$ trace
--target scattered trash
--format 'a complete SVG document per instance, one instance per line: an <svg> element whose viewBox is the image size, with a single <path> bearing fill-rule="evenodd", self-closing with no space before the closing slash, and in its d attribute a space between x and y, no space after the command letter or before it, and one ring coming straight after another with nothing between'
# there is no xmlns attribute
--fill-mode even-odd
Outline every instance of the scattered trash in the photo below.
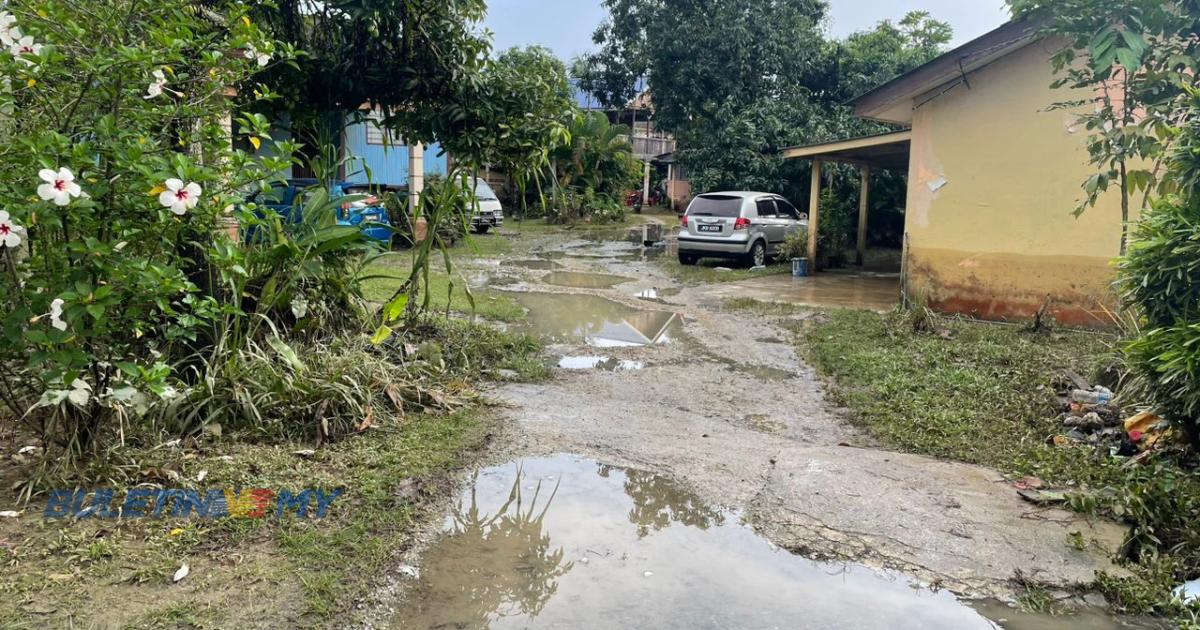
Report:
<svg viewBox="0 0 1200 630"><path fill-rule="evenodd" d="M188 564L184 563L174 574L172 580L174 584L179 582L188 576L190 572L190 568Z"/></svg>
<svg viewBox="0 0 1200 630"><path fill-rule="evenodd" d="M1089 412L1082 416L1069 416L1063 420L1063 427L1071 427L1093 431L1105 428L1106 424L1105 420L1097 412Z"/></svg>
<svg viewBox="0 0 1200 630"><path fill-rule="evenodd" d="M1090 390L1072 390L1070 397L1072 402L1084 405L1104 405L1112 401L1114 397L1112 392L1107 388L1101 386L1097 386Z"/></svg>
<svg viewBox="0 0 1200 630"><path fill-rule="evenodd" d="M1177 587L1174 592L1176 596L1180 598L1185 604L1200 599L1200 579L1186 582Z"/></svg>
<svg viewBox="0 0 1200 630"><path fill-rule="evenodd" d="M717 266L719 267L713 267L714 271L725 272L732 272L733 268Z"/></svg>
<svg viewBox="0 0 1200 630"><path fill-rule="evenodd" d="M41 448L37 446L29 445L20 448L17 453L20 455L26 455L36 453Z"/></svg>
<svg viewBox="0 0 1200 630"><path fill-rule="evenodd" d="M0 511L0 518L16 518L20 516L20 512L8 510L10 511Z"/></svg>
<svg viewBox="0 0 1200 630"><path fill-rule="evenodd" d="M410 565L400 565L397 569L398 573L411 579L419 579L419 570L417 567Z"/></svg>
<svg viewBox="0 0 1200 630"><path fill-rule="evenodd" d="M764 271L768 268L764 265L758 265L760 266L755 266L750 269L750 271L755 272L759 272Z"/></svg>
<svg viewBox="0 0 1200 630"><path fill-rule="evenodd" d="M315 457L316 451L312 449L303 449L303 450L294 451L294 455L303 458L310 458Z"/></svg>
<svg viewBox="0 0 1200 630"><path fill-rule="evenodd" d="M1044 481L1039 478L1031 476L1027 476L1016 482L1014 485L1018 490L1036 490L1045 488L1046 485Z"/></svg>
<svg viewBox="0 0 1200 630"><path fill-rule="evenodd" d="M196 481L198 483L202 483L208 475L208 470L202 470L197 474Z"/></svg>
<svg viewBox="0 0 1200 630"><path fill-rule="evenodd" d="M644 577L648 578L653 576L654 574L653 572L649 571L645 571L643 574Z"/></svg>
<svg viewBox="0 0 1200 630"><path fill-rule="evenodd" d="M582 564L588 564L589 562L589 558L585 557L580 558L579 561Z"/></svg>
<svg viewBox="0 0 1200 630"><path fill-rule="evenodd" d="M184 532L184 530L180 528L175 528L170 531L169 535L172 537L176 537L181 536Z"/></svg>

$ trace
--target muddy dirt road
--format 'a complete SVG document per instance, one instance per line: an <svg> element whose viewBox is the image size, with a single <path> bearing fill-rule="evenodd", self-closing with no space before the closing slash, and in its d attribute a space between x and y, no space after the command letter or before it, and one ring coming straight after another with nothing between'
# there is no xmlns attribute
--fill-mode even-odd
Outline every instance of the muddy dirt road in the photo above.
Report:
<svg viewBox="0 0 1200 630"><path fill-rule="evenodd" d="M553 383L503 386L494 391L510 423L481 474L467 481L461 506L445 521L445 531L415 563L414 580L391 622L398 627L920 627L947 628L991 627L1002 616L1008 627L1043 627L1035 616L1022 626L1018 612L957 599L1014 599L1018 573L1061 591L1093 581L1096 570L1115 570L1107 559L1124 534L1113 523L1088 523L1065 511L1038 509L1021 501L1001 475L992 470L881 450L853 427L825 395L824 385L794 350L807 314L787 321L721 308L732 287L679 286L655 263L657 253L620 240L561 240L538 243L530 253L479 272L517 297L530 313L523 325L546 340L557 370ZM1103 627L1114 622L1101 616L1057 623L1051 627ZM1082 551L1067 543L1070 533L1079 531L1090 544Z"/></svg>

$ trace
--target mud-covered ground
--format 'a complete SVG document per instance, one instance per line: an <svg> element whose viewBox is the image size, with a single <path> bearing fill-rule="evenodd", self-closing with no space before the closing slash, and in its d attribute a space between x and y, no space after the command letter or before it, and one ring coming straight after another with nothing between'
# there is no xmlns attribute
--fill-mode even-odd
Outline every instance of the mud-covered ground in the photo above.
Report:
<svg viewBox="0 0 1200 630"><path fill-rule="evenodd" d="M548 360L560 366L552 383L497 386L491 394L500 401L509 426L495 441L485 463L494 465L564 453L660 476L685 489L704 503L730 510L772 543L812 559L847 561L900 572L927 586L946 589L962 597L1013 600L1021 593L1020 580L1037 582L1064 598L1093 581L1096 571L1120 572L1109 561L1124 535L1113 522L1090 522L1063 510L1038 508L1022 501L1007 480L994 470L882 450L850 423L846 415L828 400L823 383L796 352L810 317L821 317L820 311L775 318L722 308L725 299L737 294L736 284L681 286L664 271L661 252L623 241L548 235L520 240L520 250L503 260L473 262L476 281L506 291L531 310L521 325L549 340ZM578 276L569 272L605 274L619 278ZM1087 544L1068 544L1077 531ZM404 592L401 582L384 599ZM419 553L408 560L419 567Z"/></svg>

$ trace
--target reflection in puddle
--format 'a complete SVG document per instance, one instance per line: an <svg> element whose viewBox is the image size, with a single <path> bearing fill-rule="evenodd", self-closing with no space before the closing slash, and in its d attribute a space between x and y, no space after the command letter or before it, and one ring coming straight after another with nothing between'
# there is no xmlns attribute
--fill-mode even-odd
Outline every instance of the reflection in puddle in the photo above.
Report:
<svg viewBox="0 0 1200 630"><path fill-rule="evenodd" d="M627 371L641 370L644 366L643 362L628 360L622 360L610 357L592 356L565 356L559 361L558 367L563 369L580 370Z"/></svg>
<svg viewBox="0 0 1200 630"><path fill-rule="evenodd" d="M530 313L522 324L526 329L550 343L563 344L584 342L591 346L604 348L645 346L670 343L672 334L677 327L680 319L676 313L657 311L642 311L602 298L584 295L562 294L525 293L514 296Z"/></svg>
<svg viewBox="0 0 1200 630"><path fill-rule="evenodd" d="M547 284L574 288L597 289L607 289L624 283L633 282L634 279L614 275L595 273L567 272L554 272L543 277L542 281Z"/></svg>
<svg viewBox="0 0 1200 630"><path fill-rule="evenodd" d="M637 297L648 300L659 300L663 298L676 296L681 293L682 289L674 287L661 289L657 288L647 289L642 291L637 294Z"/></svg>
<svg viewBox="0 0 1200 630"><path fill-rule="evenodd" d="M558 269L562 266L552 260L542 259L533 259L529 260L524 260L508 261L502 264L507 267L513 267L534 270L551 270Z"/></svg>
<svg viewBox="0 0 1200 630"><path fill-rule="evenodd" d="M428 550L421 562L420 578L392 621L396 628L422 629L437 628L887 628L982 629L996 626L949 594L920 588L902 575L855 566L813 562L780 550L742 524L737 514L710 506L669 480L648 473L619 469L574 456L558 456L488 469L479 474L446 524L446 534Z"/></svg>

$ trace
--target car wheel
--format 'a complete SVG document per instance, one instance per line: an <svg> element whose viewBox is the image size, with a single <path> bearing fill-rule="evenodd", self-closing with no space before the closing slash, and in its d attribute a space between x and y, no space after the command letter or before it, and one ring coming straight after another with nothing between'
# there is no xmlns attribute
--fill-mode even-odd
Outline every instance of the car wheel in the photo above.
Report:
<svg viewBox="0 0 1200 630"><path fill-rule="evenodd" d="M750 251L746 256L746 263L753 267L758 267L765 266L767 259L765 242L759 240L754 243Z"/></svg>
<svg viewBox="0 0 1200 630"><path fill-rule="evenodd" d="M490 229L490 225L480 225L475 228L476 233L481 234L487 234Z"/></svg>
<svg viewBox="0 0 1200 630"><path fill-rule="evenodd" d="M698 261L698 257L692 254L688 254L681 252L678 255L678 259L681 264L687 266L692 266L696 265Z"/></svg>

